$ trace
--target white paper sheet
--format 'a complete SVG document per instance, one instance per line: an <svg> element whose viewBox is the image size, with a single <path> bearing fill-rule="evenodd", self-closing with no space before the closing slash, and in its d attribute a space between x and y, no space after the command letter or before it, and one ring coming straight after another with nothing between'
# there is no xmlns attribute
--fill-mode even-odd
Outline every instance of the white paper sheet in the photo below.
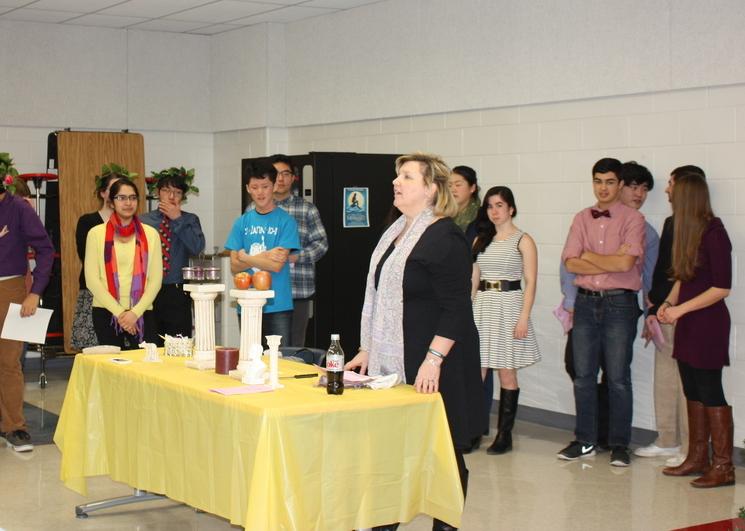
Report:
<svg viewBox="0 0 745 531"><path fill-rule="evenodd" d="M47 330L53 311L52 309L38 308L35 314L28 317L22 318L20 314L21 308L20 304L10 303L8 311L0 337L4 339L23 341L35 344L45 344Z"/></svg>

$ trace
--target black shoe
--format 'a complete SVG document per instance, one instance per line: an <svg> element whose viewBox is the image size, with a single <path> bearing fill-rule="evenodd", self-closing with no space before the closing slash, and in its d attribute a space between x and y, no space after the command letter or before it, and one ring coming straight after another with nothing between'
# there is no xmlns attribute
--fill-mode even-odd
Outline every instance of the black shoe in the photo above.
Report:
<svg viewBox="0 0 745 531"><path fill-rule="evenodd" d="M607 452L611 450L611 446L608 444L607 440L598 440L598 442L596 445L596 452L599 453L603 452Z"/></svg>
<svg viewBox="0 0 745 531"><path fill-rule="evenodd" d="M457 531L457 528L451 526L445 522L437 519L433 519L433 524L432 531Z"/></svg>
<svg viewBox="0 0 745 531"><path fill-rule="evenodd" d="M596 446L592 444L587 444L574 440L556 455L560 459L571 461L583 458L595 456L596 454Z"/></svg>
<svg viewBox="0 0 745 531"><path fill-rule="evenodd" d="M6 433L4 437L7 443L7 445L17 452L26 452L31 451L35 448L31 442L31 436L24 430L16 430L12 432Z"/></svg>
<svg viewBox="0 0 745 531"><path fill-rule="evenodd" d="M630 456L628 448L624 446L614 446L611 448L611 452L610 465L618 467L628 467L630 464Z"/></svg>
<svg viewBox="0 0 745 531"><path fill-rule="evenodd" d="M465 455L472 453L474 451L479 449L482 440L482 436L478 436L471 440L471 446L468 448L462 451L462 454Z"/></svg>

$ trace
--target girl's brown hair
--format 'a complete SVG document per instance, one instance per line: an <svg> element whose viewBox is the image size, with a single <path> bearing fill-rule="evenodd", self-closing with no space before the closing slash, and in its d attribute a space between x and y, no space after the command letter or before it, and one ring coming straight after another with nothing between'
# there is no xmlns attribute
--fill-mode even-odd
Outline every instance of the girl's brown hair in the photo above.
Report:
<svg viewBox="0 0 745 531"><path fill-rule="evenodd" d="M686 173L675 178L672 194L672 205L674 216L674 233L672 255L672 275L676 280L689 281L695 276L695 270L698 264L699 249L703 234L714 214L711 207L709 190L704 177L696 173Z"/></svg>

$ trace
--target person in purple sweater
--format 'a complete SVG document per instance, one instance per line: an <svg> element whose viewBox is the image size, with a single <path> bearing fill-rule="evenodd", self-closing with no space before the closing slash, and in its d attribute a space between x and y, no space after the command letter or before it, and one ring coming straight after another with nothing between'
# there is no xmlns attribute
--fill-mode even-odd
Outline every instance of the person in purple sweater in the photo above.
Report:
<svg viewBox="0 0 745 531"><path fill-rule="evenodd" d="M733 423L732 408L726 401L722 384L722 369L729 364L730 315L724 300L729 294L732 286L732 245L723 223L712 211L708 187L703 176L695 172L676 176L672 194L674 221L672 255L672 276L675 281L668 295L657 311L657 317L661 323L674 324L673 358L677 361L683 389L687 402L689 429L689 445L686 459L679 466L663 468L664 475L679 476L703 475L690 483L696 488L709 488L735 484L735 468L732 461L733 445ZM712 458L709 458L709 442L711 440Z"/></svg>
<svg viewBox="0 0 745 531"><path fill-rule="evenodd" d="M21 304L21 317L27 317L35 314L42 294L49 281L53 263L54 248L41 221L32 207L22 198L9 193L4 186L0 186L0 330L3 325L11 303ZM20 362L23 342L0 339L0 436L5 438L7 445L19 452L32 451L33 447L23 413L24 380ZM26 293L25 278L28 267L27 252L30 246L35 252L36 267L33 271L33 282L30 292Z"/></svg>

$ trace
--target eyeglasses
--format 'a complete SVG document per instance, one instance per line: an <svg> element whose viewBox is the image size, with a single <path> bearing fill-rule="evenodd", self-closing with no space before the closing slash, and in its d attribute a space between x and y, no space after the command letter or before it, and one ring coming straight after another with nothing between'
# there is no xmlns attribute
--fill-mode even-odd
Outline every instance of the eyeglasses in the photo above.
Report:
<svg viewBox="0 0 745 531"><path fill-rule="evenodd" d="M182 197L183 195L183 191L179 189L173 188L161 188L161 191L165 192L167 195L177 197Z"/></svg>
<svg viewBox="0 0 745 531"><path fill-rule="evenodd" d="M127 201L132 202L137 202L138 200L138 196L133 194L134 195L118 195L114 196L114 200L116 201L123 202Z"/></svg>
<svg viewBox="0 0 745 531"><path fill-rule="evenodd" d="M293 171L285 170L277 173L277 175L285 178L292 177L293 173L291 172Z"/></svg>

